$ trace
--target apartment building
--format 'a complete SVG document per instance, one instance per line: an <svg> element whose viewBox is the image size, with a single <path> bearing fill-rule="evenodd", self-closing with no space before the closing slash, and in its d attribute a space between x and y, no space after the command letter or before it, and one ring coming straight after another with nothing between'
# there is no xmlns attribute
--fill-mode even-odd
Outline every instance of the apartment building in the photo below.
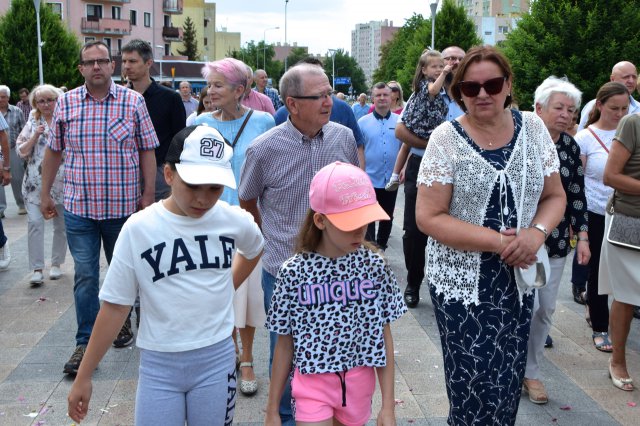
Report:
<svg viewBox="0 0 640 426"><path fill-rule="evenodd" d="M383 20L385 21L370 21L369 23L357 24L355 28L351 33L351 54L363 71L365 75L368 85L372 85L372 77L373 73L379 64L381 46L392 38L395 33L401 27L393 27L393 21Z"/></svg>
<svg viewBox="0 0 640 426"><path fill-rule="evenodd" d="M530 0L458 0L458 4L464 8L467 16L474 21L477 35L482 39L484 44L494 45L506 39L508 33L517 26L517 22L522 14L528 12L530 7Z"/></svg>
<svg viewBox="0 0 640 426"><path fill-rule="evenodd" d="M59 15L69 29L77 35L80 42L84 43L91 40L103 40L111 49L112 55L119 55L121 48L129 39L140 38L147 41L155 47L157 58L175 54L174 43L182 40L183 32L181 26L174 25L173 18L183 13L183 0L65 0L55 1L47 0L46 5ZM0 14L6 13L10 5L10 0L0 0Z"/></svg>

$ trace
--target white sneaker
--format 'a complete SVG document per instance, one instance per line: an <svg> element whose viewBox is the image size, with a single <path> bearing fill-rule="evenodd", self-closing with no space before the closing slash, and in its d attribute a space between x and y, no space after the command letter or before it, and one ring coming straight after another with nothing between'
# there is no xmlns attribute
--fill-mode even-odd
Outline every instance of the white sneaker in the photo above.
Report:
<svg viewBox="0 0 640 426"><path fill-rule="evenodd" d="M390 192L392 192L397 191L398 187L399 187L400 183L399 179L394 179L392 178L385 186L385 191Z"/></svg>
<svg viewBox="0 0 640 426"><path fill-rule="evenodd" d="M0 270L4 270L8 269L11 259L10 251L8 242L6 242L4 246L0 248Z"/></svg>
<svg viewBox="0 0 640 426"><path fill-rule="evenodd" d="M40 271L34 271L29 281L32 284L42 284L44 279L43 273Z"/></svg>
<svg viewBox="0 0 640 426"><path fill-rule="evenodd" d="M59 266L52 266L49 272L49 279L54 280L61 278L62 274L62 272Z"/></svg>

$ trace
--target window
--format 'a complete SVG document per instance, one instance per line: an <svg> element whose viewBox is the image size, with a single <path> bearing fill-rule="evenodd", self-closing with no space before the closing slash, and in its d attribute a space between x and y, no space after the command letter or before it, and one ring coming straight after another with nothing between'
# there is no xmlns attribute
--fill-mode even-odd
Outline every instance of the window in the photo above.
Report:
<svg viewBox="0 0 640 426"><path fill-rule="evenodd" d="M104 38L103 40L106 45L108 46L110 54L112 52L111 48L112 44L112 42L111 38Z"/></svg>
<svg viewBox="0 0 640 426"><path fill-rule="evenodd" d="M208 41L207 37L204 37L203 42L204 46L207 46L208 45Z"/></svg>
<svg viewBox="0 0 640 426"><path fill-rule="evenodd" d="M92 42L96 40L95 37L85 37L84 40L85 44L89 42Z"/></svg>
<svg viewBox="0 0 640 426"><path fill-rule="evenodd" d="M147 27L151 27L151 13L147 12L144 12L144 26Z"/></svg>
<svg viewBox="0 0 640 426"><path fill-rule="evenodd" d="M131 25L137 25L137 11L135 10L131 10L130 13L130 21Z"/></svg>
<svg viewBox="0 0 640 426"><path fill-rule="evenodd" d="M507 26L499 26L498 29L498 33L501 34L507 34L509 31L509 27Z"/></svg>
<svg viewBox="0 0 640 426"><path fill-rule="evenodd" d="M100 5L87 5L87 20L92 21L97 21L102 18L102 6Z"/></svg>
<svg viewBox="0 0 640 426"><path fill-rule="evenodd" d="M171 20L170 16L168 15L163 15L163 19L164 25L162 26L167 27L172 27Z"/></svg>
<svg viewBox="0 0 640 426"><path fill-rule="evenodd" d="M122 49L122 39L118 38L120 39L117 39L117 52L115 52L119 55L121 55Z"/></svg>
<svg viewBox="0 0 640 426"><path fill-rule="evenodd" d="M121 18L121 7L117 6L112 6L112 18L115 19L120 20Z"/></svg>
<svg viewBox="0 0 640 426"><path fill-rule="evenodd" d="M48 3L48 5L53 13L57 15L62 19L63 15L62 10L62 3L56 2L58 3Z"/></svg>

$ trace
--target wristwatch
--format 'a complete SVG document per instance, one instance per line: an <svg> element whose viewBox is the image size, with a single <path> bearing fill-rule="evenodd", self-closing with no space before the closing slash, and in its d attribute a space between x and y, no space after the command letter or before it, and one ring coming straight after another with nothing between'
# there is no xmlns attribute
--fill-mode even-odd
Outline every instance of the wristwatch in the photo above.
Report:
<svg viewBox="0 0 640 426"><path fill-rule="evenodd" d="M10 169L10 166L3 166L2 170L5 171L10 171L11 167Z"/></svg>
<svg viewBox="0 0 640 426"><path fill-rule="evenodd" d="M537 223L533 224L532 223L531 227L536 229L540 231L544 234L545 238L545 240L548 236L548 232L546 228L542 225Z"/></svg>

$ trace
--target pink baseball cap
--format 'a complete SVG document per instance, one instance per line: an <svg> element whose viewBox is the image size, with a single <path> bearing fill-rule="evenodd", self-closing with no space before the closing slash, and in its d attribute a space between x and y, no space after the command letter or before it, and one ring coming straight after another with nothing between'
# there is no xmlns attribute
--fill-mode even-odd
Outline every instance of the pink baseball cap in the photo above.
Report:
<svg viewBox="0 0 640 426"><path fill-rule="evenodd" d="M311 183L309 195L311 209L316 212L324 214L334 226L343 231L351 231L375 221L382 220L390 220L390 218L377 202L375 192L369 177L363 170L350 164L339 162L334 162L320 169L314 177Z"/></svg>

